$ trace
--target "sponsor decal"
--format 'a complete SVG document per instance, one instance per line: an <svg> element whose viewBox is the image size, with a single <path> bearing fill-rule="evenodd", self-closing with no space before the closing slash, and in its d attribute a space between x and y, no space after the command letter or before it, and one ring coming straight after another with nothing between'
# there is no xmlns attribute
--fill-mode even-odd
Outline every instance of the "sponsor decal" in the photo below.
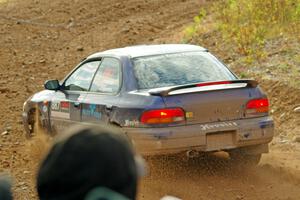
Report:
<svg viewBox="0 0 300 200"><path fill-rule="evenodd" d="M88 105L88 108L84 108L82 111L82 115L90 117L93 117L97 119L101 119L102 115L100 111L99 113L97 110L97 106L95 104L92 104Z"/></svg>
<svg viewBox="0 0 300 200"><path fill-rule="evenodd" d="M200 128L204 131L212 129L223 128L233 127L233 128L238 126L239 125L235 122L223 122L219 123L211 124L200 125Z"/></svg>
<svg viewBox="0 0 300 200"><path fill-rule="evenodd" d="M60 110L60 106L59 102L52 102L51 105L51 110Z"/></svg>
<svg viewBox="0 0 300 200"><path fill-rule="evenodd" d="M61 101L63 102L60 102L60 107L62 111L69 111L70 105L70 103L65 101Z"/></svg>
<svg viewBox="0 0 300 200"><path fill-rule="evenodd" d="M139 125L139 121L137 120L125 120L125 126L134 127Z"/></svg>
<svg viewBox="0 0 300 200"><path fill-rule="evenodd" d="M66 119L70 119L69 106L69 102L61 101L63 102L52 102L51 105L51 117L58 118Z"/></svg>

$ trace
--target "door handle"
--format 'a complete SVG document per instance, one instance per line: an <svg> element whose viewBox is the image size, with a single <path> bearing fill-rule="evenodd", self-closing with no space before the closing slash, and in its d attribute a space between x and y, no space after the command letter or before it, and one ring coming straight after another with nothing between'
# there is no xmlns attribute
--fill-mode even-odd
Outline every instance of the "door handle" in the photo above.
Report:
<svg viewBox="0 0 300 200"><path fill-rule="evenodd" d="M79 108L80 107L80 103L78 102L74 102L74 107Z"/></svg>
<svg viewBox="0 0 300 200"><path fill-rule="evenodd" d="M112 111L112 105L107 105L106 104L105 109L110 111L111 109Z"/></svg>
<svg viewBox="0 0 300 200"><path fill-rule="evenodd" d="M112 110L112 106L110 105L106 105L105 107L105 111L108 116L110 114Z"/></svg>

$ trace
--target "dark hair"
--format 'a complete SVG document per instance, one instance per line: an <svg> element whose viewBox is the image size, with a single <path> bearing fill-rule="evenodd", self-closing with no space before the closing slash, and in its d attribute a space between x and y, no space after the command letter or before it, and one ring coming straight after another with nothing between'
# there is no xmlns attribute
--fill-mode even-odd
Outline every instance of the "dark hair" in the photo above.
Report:
<svg viewBox="0 0 300 200"><path fill-rule="evenodd" d="M69 136L57 141L53 146L40 167L37 180L37 186L38 194L41 200L67 200L84 199L85 195L91 190L96 187L105 187L121 194L130 199L136 199L137 175L137 170L132 149L127 140L120 132L111 129L90 127L86 127L72 132Z"/></svg>
<svg viewBox="0 0 300 200"><path fill-rule="evenodd" d="M3 200L11 200L13 199L11 191L11 182L9 177L7 176L9 175L0 175L0 199Z"/></svg>

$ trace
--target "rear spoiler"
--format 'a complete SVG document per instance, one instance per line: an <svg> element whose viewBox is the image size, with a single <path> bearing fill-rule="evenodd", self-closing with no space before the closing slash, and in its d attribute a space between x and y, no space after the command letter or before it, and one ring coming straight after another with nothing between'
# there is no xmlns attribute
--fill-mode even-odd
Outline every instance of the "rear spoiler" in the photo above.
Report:
<svg viewBox="0 0 300 200"><path fill-rule="evenodd" d="M257 81L253 80L230 80L228 81L220 81L208 82L204 82L200 83L183 85L167 87L154 89L149 90L149 94L156 96L168 96L170 92L177 90L190 88L197 87L210 86L215 85L234 84L243 83L247 84L246 87L254 88L257 87L258 83Z"/></svg>

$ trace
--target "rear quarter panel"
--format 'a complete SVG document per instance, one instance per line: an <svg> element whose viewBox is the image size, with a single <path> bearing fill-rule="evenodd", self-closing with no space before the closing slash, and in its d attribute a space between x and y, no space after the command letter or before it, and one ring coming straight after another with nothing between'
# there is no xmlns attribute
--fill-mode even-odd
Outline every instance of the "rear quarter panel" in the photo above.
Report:
<svg viewBox="0 0 300 200"><path fill-rule="evenodd" d="M111 120L116 123L123 127L139 127L143 126L140 122L140 117L145 110L152 109L164 108L166 106L165 105L161 97L146 95L148 94L144 94L132 92L133 93L127 93L119 96L120 99L119 104L117 109L112 113Z"/></svg>

